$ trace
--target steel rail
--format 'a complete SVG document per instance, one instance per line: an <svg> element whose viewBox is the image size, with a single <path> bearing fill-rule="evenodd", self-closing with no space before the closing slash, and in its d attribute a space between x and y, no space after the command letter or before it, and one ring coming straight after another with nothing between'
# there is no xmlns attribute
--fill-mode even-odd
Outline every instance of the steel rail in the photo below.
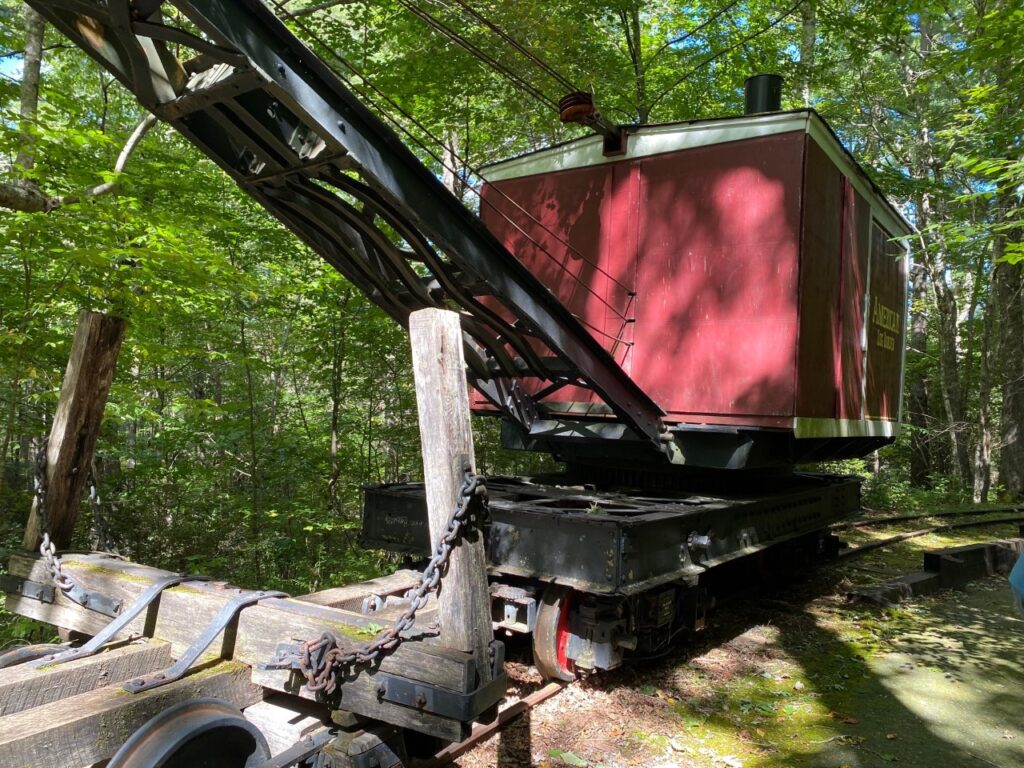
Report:
<svg viewBox="0 0 1024 768"><path fill-rule="evenodd" d="M1007 505L984 509L965 509L943 510L927 513L917 513L909 515L898 515L869 519L864 519L840 522L830 526L829 530L841 530L889 525L900 522L940 517L955 517L962 516L1024 512L1024 505Z"/></svg>
<svg viewBox="0 0 1024 768"><path fill-rule="evenodd" d="M851 558L872 550L929 534L943 531L1015 523L1024 524L1024 516L1018 516L944 524L902 533L894 536L860 545L840 552L837 557L841 561Z"/></svg>
<svg viewBox="0 0 1024 768"><path fill-rule="evenodd" d="M564 690L568 684L564 682L554 681L512 704L499 712L497 718L491 723L484 725L474 725L469 737L462 741L447 746L426 763L426 768L439 768L448 765L500 730L506 725L539 704Z"/></svg>

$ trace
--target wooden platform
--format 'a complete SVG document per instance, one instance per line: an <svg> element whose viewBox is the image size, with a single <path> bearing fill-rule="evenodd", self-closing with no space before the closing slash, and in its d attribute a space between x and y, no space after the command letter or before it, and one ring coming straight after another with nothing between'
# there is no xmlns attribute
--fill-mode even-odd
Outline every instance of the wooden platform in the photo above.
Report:
<svg viewBox="0 0 1024 768"><path fill-rule="evenodd" d="M222 606L241 592L223 582L191 582L168 589L99 655L59 665L34 668L23 665L0 670L0 765L79 768L109 758L130 734L158 711L191 696L219 696L243 708L273 694L317 700L304 686L302 677L289 671L257 671L255 665L272 660L280 644L316 639L325 631L333 632L352 647L361 646L397 617L398 607L367 614L359 611L367 596L401 595L419 579L415 572L402 571L391 576L293 598L267 598L248 607L214 641L190 673L177 682L132 695L121 689L120 682L168 667L204 629ZM439 647L432 624L437 608L432 604L421 611L414 631L394 652L345 681L333 707L456 742L468 734L468 725L437 714L383 700L378 694L381 675L467 694L479 685L472 654ZM100 554L72 554L63 557L63 570L84 587L121 599L126 607L153 582L171 573ZM72 602L58 591L52 604L15 594L7 594L7 608L14 613L88 635L97 634L110 618ZM34 582L49 583L46 568L37 558L14 554L9 562L9 573Z"/></svg>

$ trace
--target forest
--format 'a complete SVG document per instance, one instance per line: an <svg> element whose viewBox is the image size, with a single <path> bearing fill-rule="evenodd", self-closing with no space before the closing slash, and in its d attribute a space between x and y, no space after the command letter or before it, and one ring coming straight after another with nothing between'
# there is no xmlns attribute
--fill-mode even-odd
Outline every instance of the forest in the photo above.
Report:
<svg viewBox="0 0 1024 768"><path fill-rule="evenodd" d="M137 562L229 576L238 583L301 593L365 577L388 567L387 556L358 546L362 485L420 477L421 465L408 341L403 330L234 186L228 177L168 127L148 116L123 88L21 2L1 0L0 31L0 541L16 548L31 505L36 456L48 433L78 313L90 308L127 318L128 325L94 463L97 504L86 501L77 546L113 548ZM725 0L695 4L650 0L445 1L270 0L318 53L353 63L358 82L381 96L371 106L400 126L410 146L467 206L476 207L480 166L583 134L582 127L561 125L555 105L571 86L593 91L604 116L619 124L644 124L742 113L744 78L763 71L784 75L783 109L812 107L827 119L875 182L914 225L903 431L895 444L868 458L831 468L862 475L866 507L909 511L937 503L1021 499L1024 490L1024 8L1015 0L863 0ZM547 459L499 450L494 421L474 422L480 472L526 474L548 468ZM455 28L466 45L455 45L443 30Z"/></svg>

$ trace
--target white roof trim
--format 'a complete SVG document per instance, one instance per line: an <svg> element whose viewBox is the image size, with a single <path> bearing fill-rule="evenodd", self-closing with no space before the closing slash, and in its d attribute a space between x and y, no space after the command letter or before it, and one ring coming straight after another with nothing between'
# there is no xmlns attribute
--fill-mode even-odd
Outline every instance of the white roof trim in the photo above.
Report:
<svg viewBox="0 0 1024 768"><path fill-rule="evenodd" d="M795 437L800 438L878 437L894 437L899 434L900 426L897 421L877 419L862 419L858 420L797 417L792 420Z"/></svg>
<svg viewBox="0 0 1024 768"><path fill-rule="evenodd" d="M481 170L485 181L490 182L616 162L681 150L794 131L807 131L810 112L762 114L745 117L685 123L645 126L629 133L626 154L603 156L603 137L592 136L495 164Z"/></svg>
<svg viewBox="0 0 1024 768"><path fill-rule="evenodd" d="M639 127L628 134L626 154L607 156L603 154L603 137L590 136L488 166L480 172L486 183L618 162L676 151L796 131L807 132L825 152L828 157L848 176L856 190L872 203L873 214L889 232L897 236L913 232L913 228L872 185L856 162L842 146L821 117L809 110L795 111Z"/></svg>

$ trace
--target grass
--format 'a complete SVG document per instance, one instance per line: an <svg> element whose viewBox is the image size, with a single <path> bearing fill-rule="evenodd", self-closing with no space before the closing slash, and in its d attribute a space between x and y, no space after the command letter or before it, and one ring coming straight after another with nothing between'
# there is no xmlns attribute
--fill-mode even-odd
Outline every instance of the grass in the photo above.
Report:
<svg viewBox="0 0 1024 768"><path fill-rule="evenodd" d="M807 602L796 601L772 622L756 626L748 631L764 648L751 654L740 648L716 662L716 649L671 671L671 684L660 691L677 717L678 731L669 735L669 746L698 765L729 765L729 758L748 768L793 766L920 765L912 755L937 749L934 742L922 747L919 721L878 673L879 662L902 648L904 639L926 632L956 632L955 617L945 615L943 606L958 599L948 593L906 602L895 608L849 605L839 596L846 585L867 583L921 568L923 551L1017 535L1015 525L932 534L883 548L856 561L819 572L815 584L803 588ZM930 524L926 521L912 521L899 528L859 530L847 538L859 544ZM926 659L915 663L922 670L940 671L942 665ZM980 589L1003 586L1002 582Z"/></svg>

